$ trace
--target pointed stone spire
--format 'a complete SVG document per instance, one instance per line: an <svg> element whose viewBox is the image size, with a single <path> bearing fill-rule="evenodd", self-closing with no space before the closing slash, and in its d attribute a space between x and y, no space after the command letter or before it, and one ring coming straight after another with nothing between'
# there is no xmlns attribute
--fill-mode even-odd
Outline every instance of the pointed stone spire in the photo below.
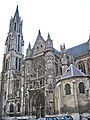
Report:
<svg viewBox="0 0 90 120"><path fill-rule="evenodd" d="M28 49L31 50L31 45L29 41Z"/></svg>
<svg viewBox="0 0 90 120"><path fill-rule="evenodd" d="M31 57L32 52L31 47L30 41L27 49L26 52L26 58L29 57Z"/></svg>
<svg viewBox="0 0 90 120"><path fill-rule="evenodd" d="M18 6L17 4L16 11L14 17L15 19L15 17L19 18L19 13Z"/></svg>
<svg viewBox="0 0 90 120"><path fill-rule="evenodd" d="M50 36L49 32L47 37L46 44L46 50L53 50L53 42L50 37Z"/></svg>

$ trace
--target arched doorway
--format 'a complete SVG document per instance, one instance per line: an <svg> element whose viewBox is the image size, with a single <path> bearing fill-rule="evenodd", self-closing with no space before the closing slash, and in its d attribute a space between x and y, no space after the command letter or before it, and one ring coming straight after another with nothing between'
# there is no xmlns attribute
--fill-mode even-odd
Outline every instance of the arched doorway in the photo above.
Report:
<svg viewBox="0 0 90 120"><path fill-rule="evenodd" d="M33 101L32 107L33 111L31 112L34 113L36 117L36 119L41 117L45 117L45 100L44 93L40 91L36 91L38 92L34 92L36 93L32 95L35 95L33 96L33 100L32 103Z"/></svg>

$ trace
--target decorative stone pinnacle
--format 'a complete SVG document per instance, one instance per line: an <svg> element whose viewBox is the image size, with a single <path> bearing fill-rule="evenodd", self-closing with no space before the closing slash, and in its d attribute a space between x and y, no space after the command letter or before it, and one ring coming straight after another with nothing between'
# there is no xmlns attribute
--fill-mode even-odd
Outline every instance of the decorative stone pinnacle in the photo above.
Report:
<svg viewBox="0 0 90 120"><path fill-rule="evenodd" d="M31 45L29 41L29 43L28 48L31 49Z"/></svg>
<svg viewBox="0 0 90 120"><path fill-rule="evenodd" d="M50 39L50 34L48 32L48 39Z"/></svg>
<svg viewBox="0 0 90 120"><path fill-rule="evenodd" d="M39 28L39 33L37 34L41 35L40 29Z"/></svg>

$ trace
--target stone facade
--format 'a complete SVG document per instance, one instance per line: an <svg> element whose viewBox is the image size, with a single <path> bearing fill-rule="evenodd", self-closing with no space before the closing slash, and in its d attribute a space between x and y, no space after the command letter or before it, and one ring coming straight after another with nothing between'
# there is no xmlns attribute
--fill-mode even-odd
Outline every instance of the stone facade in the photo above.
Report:
<svg viewBox="0 0 90 120"><path fill-rule="evenodd" d="M56 112L57 114L61 114L64 113L62 114L70 113L68 114L72 113L70 114L75 113L79 113L81 114L85 112L89 113L90 111L90 101L89 103L90 99L90 88L89 83L90 85L90 80L88 76L84 74L81 73L82 72L77 70L79 69L74 70L76 69L73 70L73 67L70 66L66 71L61 78L56 84L55 100L55 106ZM68 75L68 73L70 70L69 68L71 67L71 70L76 74L74 75ZM81 72L79 73L77 72ZM72 72L71 74L73 74Z"/></svg>
<svg viewBox="0 0 90 120"><path fill-rule="evenodd" d="M1 75L1 94L0 98L1 100L0 102L3 103L0 110L2 110L2 116L13 116L32 115L37 117L43 117L46 115L51 115L63 113L67 113L67 111L70 113L75 112L87 112L88 101L90 100L90 84L88 74L89 76L90 74L90 40L87 41L87 42L69 49L66 49L64 44L60 46L60 52L53 48L53 42L51 39L49 33L46 41L42 36L40 30L39 31L34 45L32 49L30 43L29 44L26 53L25 60L23 57L23 49L24 43L22 31L22 21L20 17L19 16L18 6L17 6L15 14L13 18L11 18L10 23L9 32L7 38L5 42L5 46L6 50L4 54L3 61L3 67ZM71 64L73 64L77 66L80 70L86 74L87 74L87 76L77 76L62 80L62 76L64 75L66 70L70 65ZM83 95L79 95L78 90L78 85L80 81L83 81L85 85L85 92ZM71 87L71 95L66 97L64 87L66 83L69 83ZM86 111L79 111L83 110L83 104L86 109L84 110ZM78 111L79 107L80 109L81 110Z"/></svg>

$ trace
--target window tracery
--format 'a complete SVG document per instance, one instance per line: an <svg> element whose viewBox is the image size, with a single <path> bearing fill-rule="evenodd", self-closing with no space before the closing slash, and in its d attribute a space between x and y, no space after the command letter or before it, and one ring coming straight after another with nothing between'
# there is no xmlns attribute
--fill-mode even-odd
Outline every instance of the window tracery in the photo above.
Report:
<svg viewBox="0 0 90 120"><path fill-rule="evenodd" d="M85 93L85 89L84 84L85 83L81 82L79 84L79 93Z"/></svg>
<svg viewBox="0 0 90 120"><path fill-rule="evenodd" d="M35 59L32 63L32 77L37 77L37 78L41 76L44 76L45 70L45 62L44 58L39 58Z"/></svg>
<svg viewBox="0 0 90 120"><path fill-rule="evenodd" d="M65 87L65 91L66 95L72 94L71 93L71 89L70 84L66 84Z"/></svg>
<svg viewBox="0 0 90 120"><path fill-rule="evenodd" d="M78 67L82 72L86 73L85 68L84 62L80 61L82 62L79 62Z"/></svg>

